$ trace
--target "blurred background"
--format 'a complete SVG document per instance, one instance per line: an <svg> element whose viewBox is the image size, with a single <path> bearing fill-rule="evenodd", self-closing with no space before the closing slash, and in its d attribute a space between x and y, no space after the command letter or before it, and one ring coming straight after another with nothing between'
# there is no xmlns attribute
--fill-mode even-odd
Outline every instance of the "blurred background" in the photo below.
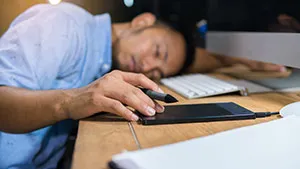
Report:
<svg viewBox="0 0 300 169"><path fill-rule="evenodd" d="M132 10L131 8L126 7L123 1L121 0L62 0L64 1L71 2L75 4L79 5L83 7L90 12L94 14L102 13L104 12L108 12L112 14L113 19L117 21L118 20L123 21L121 20L126 20L130 17ZM61 0L0 0L0 35L2 35L14 18L27 9L35 4L44 3L51 3L55 4L59 2Z"/></svg>
<svg viewBox="0 0 300 169"><path fill-rule="evenodd" d="M205 15L205 5L202 0L0 0L0 35L2 35L9 26L9 25L13 20L16 17L21 13L30 7L36 4L41 3L49 3L56 4L62 1L67 2L71 2L80 6L84 8L93 14L98 14L107 12L110 13L113 21L116 22L128 21L138 14L144 12L150 12L155 13L158 17L176 24L183 21L189 16L189 21L195 21Z"/></svg>
<svg viewBox="0 0 300 169"><path fill-rule="evenodd" d="M153 12L158 18L163 20L174 26L179 30L191 33L195 27L196 23L201 20L204 19L208 20L210 30L235 31L269 31L274 29L270 28L270 25L275 25L276 30L293 31L295 29L289 30L290 28L276 26L278 18L279 14L287 14L293 17L298 21L300 17L300 0L0 0L0 36L4 33L13 19L25 10L35 4L42 3L49 3L56 4L62 1L67 2L71 2L84 8L93 14L99 14L107 12L111 15L113 21L116 22L130 21L135 16L143 12Z"/></svg>

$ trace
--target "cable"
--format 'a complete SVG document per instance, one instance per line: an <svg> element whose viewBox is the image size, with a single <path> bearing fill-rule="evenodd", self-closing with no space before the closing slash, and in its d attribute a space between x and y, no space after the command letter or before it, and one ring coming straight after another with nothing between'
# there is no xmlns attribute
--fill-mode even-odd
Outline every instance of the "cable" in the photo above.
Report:
<svg viewBox="0 0 300 169"><path fill-rule="evenodd" d="M279 115L279 112L257 112L256 114L255 112L256 118L261 118L268 117L274 115Z"/></svg>

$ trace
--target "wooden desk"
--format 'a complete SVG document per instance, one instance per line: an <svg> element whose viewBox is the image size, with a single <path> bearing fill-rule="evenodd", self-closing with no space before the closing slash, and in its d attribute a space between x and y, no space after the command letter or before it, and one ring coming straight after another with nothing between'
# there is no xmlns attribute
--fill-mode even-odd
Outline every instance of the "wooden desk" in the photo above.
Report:
<svg viewBox="0 0 300 169"><path fill-rule="evenodd" d="M138 148L131 133L127 121L117 121L113 122L104 120L100 116L80 121L78 135L74 152L72 168L77 169L87 168L90 169L107 169L107 163L113 155L117 154L125 150L137 150ZM273 116L267 118L251 120L230 121L222 122L199 123L151 126L144 126L134 123L133 125L142 148L146 148L178 142L193 138L205 136L219 132L228 130L240 127L247 126L269 121L280 118L279 116ZM231 95L212 97L192 100L188 100L162 86L163 90L173 95L180 100L179 104L211 103L214 102L234 102L255 112L272 111L279 111L284 106L290 103L300 100L300 93L287 94L275 93L254 94L250 96L246 97L235 95Z"/></svg>

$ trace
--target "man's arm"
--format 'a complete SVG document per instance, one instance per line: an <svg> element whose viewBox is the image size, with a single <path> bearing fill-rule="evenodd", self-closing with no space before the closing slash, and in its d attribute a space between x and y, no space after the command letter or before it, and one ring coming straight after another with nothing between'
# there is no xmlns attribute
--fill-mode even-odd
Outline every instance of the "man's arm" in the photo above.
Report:
<svg viewBox="0 0 300 169"><path fill-rule="evenodd" d="M117 71L113 71L89 85L85 87L77 89L65 90L39 91L35 91L18 88L4 86L0 87L0 93L1 97L0 102L0 131L3 131L13 133L23 133L32 131L55 123L67 119L73 119L75 120L91 116L99 112L108 112L116 114L123 117L128 120L137 122L138 118L131 110L123 105L127 105L148 116L152 116L157 112L162 112L165 108L154 102L138 88L134 86L139 86L159 92L163 92L156 84L142 74L128 73Z"/></svg>
<svg viewBox="0 0 300 169"><path fill-rule="evenodd" d="M62 87L53 85L60 76L63 71L65 75L68 69L70 71L77 60L76 56L83 57L76 54L79 45L77 27L76 23L66 14L58 10L52 9L46 13L40 12L30 14L27 19L19 20L1 37L0 46L0 131L15 133L22 133L32 131L55 123L65 119L73 119L75 120L87 117L99 112L111 112L133 121L137 121L138 117L129 109L123 105L129 106L148 116L154 115L155 111L159 112L163 111L163 107L154 102L135 86L139 86L159 92L158 86L143 75L114 71L108 74L89 85L78 89L66 90L50 90Z"/></svg>
<svg viewBox="0 0 300 169"><path fill-rule="evenodd" d="M204 72L208 72L222 67L231 66L235 64L243 64L247 66L251 69L255 71L275 71L282 72L287 70L284 66L266 63L239 58L232 57L219 55L207 52L205 49L197 48L196 47L195 59L194 63L192 65L189 69L188 71L189 73Z"/></svg>
<svg viewBox="0 0 300 169"><path fill-rule="evenodd" d="M39 91L35 91L12 87L0 86L0 93L1 97L0 102L0 131L10 132L15 133L23 133L38 129L55 123L68 118L63 108L64 103L75 93L71 90L67 90Z"/></svg>
<svg viewBox="0 0 300 169"><path fill-rule="evenodd" d="M75 23L65 14L56 9L48 12L27 12L14 22L6 33L1 37L0 44L0 93L1 97L0 102L0 130L8 132L22 133L43 127L67 118L56 112L58 107L66 96L66 93L59 91L33 91L36 90L46 90L51 88L54 81L60 72L60 68L64 61L72 56L72 47L71 42L75 42L76 32L74 28ZM63 37L62 35L68 35L68 39Z"/></svg>

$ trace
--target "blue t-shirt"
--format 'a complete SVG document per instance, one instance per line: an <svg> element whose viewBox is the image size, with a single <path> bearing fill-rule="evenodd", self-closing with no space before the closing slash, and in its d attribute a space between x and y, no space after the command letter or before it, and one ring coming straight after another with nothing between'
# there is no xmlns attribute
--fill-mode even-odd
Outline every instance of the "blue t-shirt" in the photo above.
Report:
<svg viewBox="0 0 300 169"><path fill-rule="evenodd" d="M76 6L68 3L62 3L55 6L45 4L32 7L15 19L8 30L0 39L0 85L11 86L34 90L70 89L85 86L109 71L111 67L111 22L110 18L107 14L95 16ZM16 169L52 168L56 168L57 164L64 152L64 146L71 128L71 120L67 120L56 124L30 133L22 134L12 134L0 132L0 168Z"/></svg>

